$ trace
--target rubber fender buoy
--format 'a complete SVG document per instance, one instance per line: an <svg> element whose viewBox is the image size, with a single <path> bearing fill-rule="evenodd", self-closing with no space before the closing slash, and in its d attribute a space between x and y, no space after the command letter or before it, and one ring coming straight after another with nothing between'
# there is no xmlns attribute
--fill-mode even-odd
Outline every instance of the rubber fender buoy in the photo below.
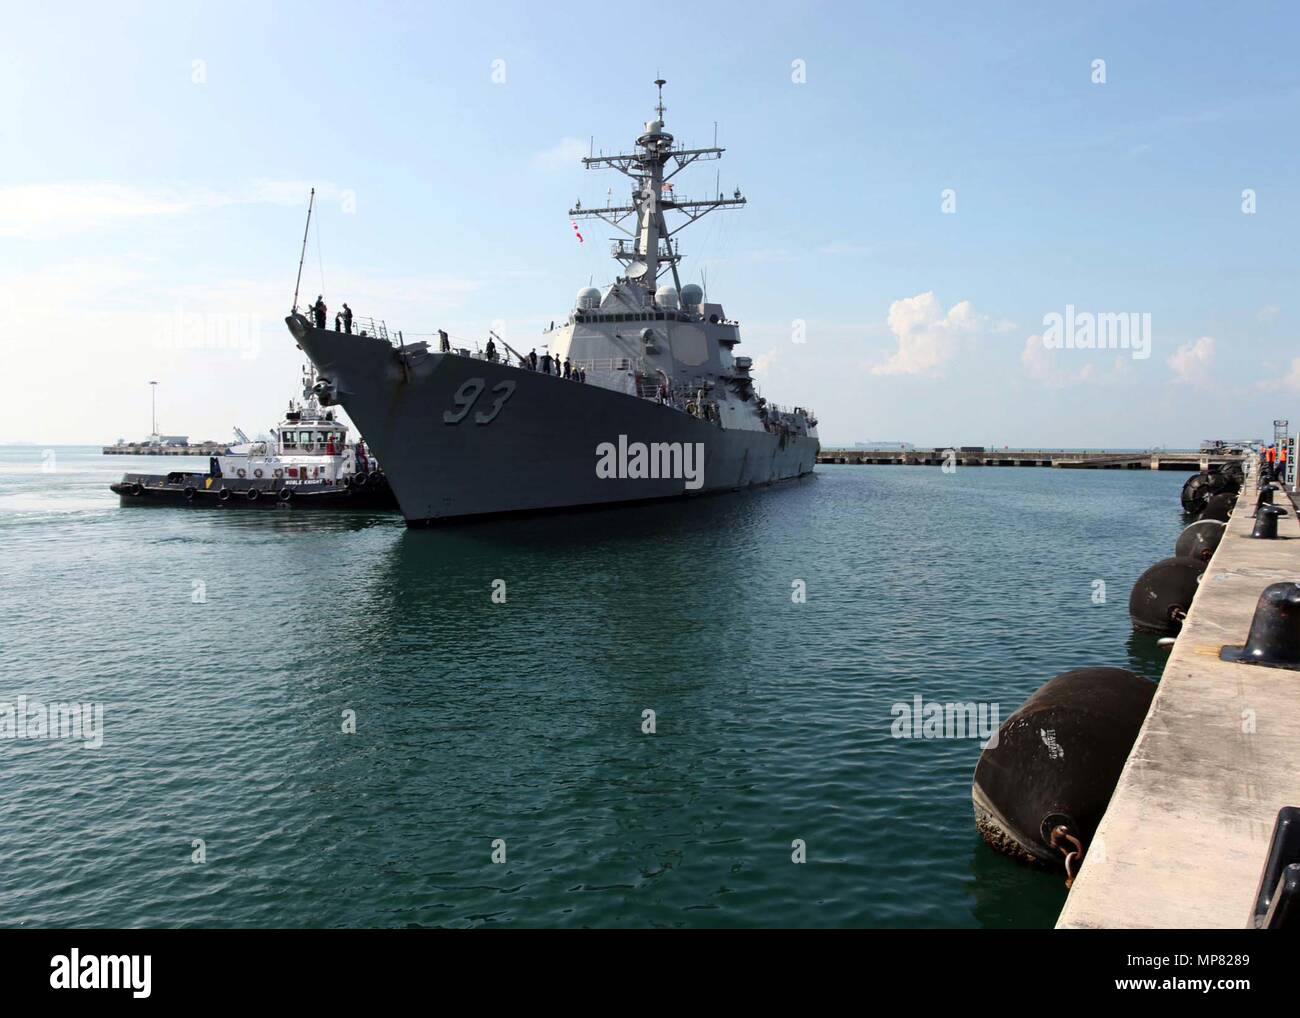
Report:
<svg viewBox="0 0 1300 1018"><path fill-rule="evenodd" d="M361 473L353 473L349 479L349 486L356 488L361 488L365 486L368 479L368 475Z"/></svg>
<svg viewBox="0 0 1300 1018"><path fill-rule="evenodd" d="M1237 500L1237 495L1221 492L1210 495L1199 515L1197 520L1217 520L1223 522L1228 520Z"/></svg>
<svg viewBox="0 0 1300 1018"><path fill-rule="evenodd" d="M1232 494L1237 494L1241 489L1244 478L1232 473L1226 472L1222 472L1210 475L1218 480L1214 491Z"/></svg>
<svg viewBox="0 0 1300 1018"><path fill-rule="evenodd" d="M1129 598L1129 611L1133 627L1136 631L1161 635L1175 635L1180 631L1183 619L1190 608L1206 565L1205 561L1192 558L1170 557L1159 561L1143 572L1134 585Z"/></svg>
<svg viewBox="0 0 1300 1018"><path fill-rule="evenodd" d="M287 503L292 500L294 493L292 489L287 487L283 487L279 491L278 497L281 502Z"/></svg>
<svg viewBox="0 0 1300 1018"><path fill-rule="evenodd" d="M219 490L218 495L220 501L227 502L230 500L232 493L230 488L224 486Z"/></svg>
<svg viewBox="0 0 1300 1018"><path fill-rule="evenodd" d="M1006 721L981 754L974 773L972 792L977 830L994 849L1026 862L1061 868L1064 853L1051 844L1051 831L1061 824L1088 848L1151 704L1156 684L1125 669L1090 666L1061 673L1038 688Z"/></svg>
<svg viewBox="0 0 1300 1018"><path fill-rule="evenodd" d="M1188 478L1183 487L1180 496L1180 501L1186 513L1194 515L1201 512L1210 496L1215 493L1215 482L1210 474L1198 473Z"/></svg>
<svg viewBox="0 0 1300 1018"><path fill-rule="evenodd" d="M246 500L250 502L257 502L260 497L261 493L259 489L255 487L251 487L246 490L245 495Z"/></svg>
<svg viewBox="0 0 1300 1018"><path fill-rule="evenodd" d="M144 491L143 485L139 482L133 482L131 485L129 490L131 495L138 497L143 495Z"/></svg>
<svg viewBox="0 0 1300 1018"><path fill-rule="evenodd" d="M1179 536L1175 545L1175 557L1196 559L1205 562L1209 561L1221 541L1226 530L1226 523L1218 520L1207 519L1194 522L1186 527Z"/></svg>
<svg viewBox="0 0 1300 1018"><path fill-rule="evenodd" d="M189 501L193 501L197 493L197 489L191 485L184 488L184 497Z"/></svg>

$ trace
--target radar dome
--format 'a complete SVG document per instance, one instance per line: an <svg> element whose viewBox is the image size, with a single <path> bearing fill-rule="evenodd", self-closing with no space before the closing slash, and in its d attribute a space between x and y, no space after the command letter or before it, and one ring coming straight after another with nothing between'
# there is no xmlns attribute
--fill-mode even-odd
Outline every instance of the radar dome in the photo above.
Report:
<svg viewBox="0 0 1300 1018"><path fill-rule="evenodd" d="M676 289L669 285L665 285L658 288L655 293L655 301L659 306L671 309L677 308L678 295Z"/></svg>
<svg viewBox="0 0 1300 1018"><path fill-rule="evenodd" d="M697 306L703 301L703 290L699 285L691 283L684 286L681 291L681 301L683 306L692 307Z"/></svg>
<svg viewBox="0 0 1300 1018"><path fill-rule="evenodd" d="M590 310L599 308L601 303L601 293L599 289L594 287L588 287L580 290L577 295L576 302L577 308L581 310Z"/></svg>

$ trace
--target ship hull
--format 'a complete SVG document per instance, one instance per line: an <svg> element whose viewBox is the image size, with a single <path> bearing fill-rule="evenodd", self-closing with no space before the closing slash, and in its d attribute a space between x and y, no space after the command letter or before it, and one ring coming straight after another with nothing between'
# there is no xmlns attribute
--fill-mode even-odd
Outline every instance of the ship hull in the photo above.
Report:
<svg viewBox="0 0 1300 1018"><path fill-rule="evenodd" d="M598 386L456 354L400 353L384 340L319 330L291 317L290 328L322 378L332 381L338 399L382 464L408 525L425 525L490 516L608 506L731 491L812 474L819 445L815 437L721 427L656 402ZM686 477L600 476L600 447L605 444L621 449L668 444L703 450L702 470Z"/></svg>

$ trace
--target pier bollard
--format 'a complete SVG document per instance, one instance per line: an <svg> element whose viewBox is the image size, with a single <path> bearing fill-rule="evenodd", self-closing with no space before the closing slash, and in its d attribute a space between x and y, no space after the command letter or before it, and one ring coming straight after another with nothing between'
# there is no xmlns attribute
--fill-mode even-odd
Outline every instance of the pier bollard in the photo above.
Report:
<svg viewBox="0 0 1300 1018"><path fill-rule="evenodd" d="M1251 537L1259 539L1276 539L1278 535L1278 518L1287 515L1286 510L1278 506L1272 505L1263 505L1257 509L1256 520Z"/></svg>
<svg viewBox="0 0 1300 1018"><path fill-rule="evenodd" d="M1300 583L1288 581L1270 584L1260 595L1245 644L1241 646L1222 646L1219 656L1221 660L1245 664L1300 670Z"/></svg>
<svg viewBox="0 0 1300 1018"><path fill-rule="evenodd" d="M1257 516L1261 507L1265 505L1272 505L1274 501L1273 493L1274 489L1271 485L1267 485L1260 489L1254 512L1252 513L1252 517Z"/></svg>
<svg viewBox="0 0 1300 1018"><path fill-rule="evenodd" d="M1279 811L1270 841L1269 850L1262 873L1248 929L1300 929L1300 807L1286 806Z"/></svg>

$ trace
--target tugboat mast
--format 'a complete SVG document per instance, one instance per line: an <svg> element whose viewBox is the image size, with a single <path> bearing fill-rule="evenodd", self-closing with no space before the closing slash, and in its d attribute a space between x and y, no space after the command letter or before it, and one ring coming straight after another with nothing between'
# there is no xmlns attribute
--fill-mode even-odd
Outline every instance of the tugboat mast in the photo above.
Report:
<svg viewBox="0 0 1300 1018"><path fill-rule="evenodd" d="M616 238L611 254L624 265L624 279L641 287L653 298L660 274L666 269L671 271L675 287L681 289L677 265L682 256L672 238L678 232L716 208L744 206L746 202L737 188L734 198L726 199L720 194L713 200L679 200L671 196L674 187L668 182L685 167L698 160L720 159L725 149L718 147L691 149L673 148L674 137L664 130L663 78L654 81L659 90L656 119L646 123L644 132L637 139L635 153L587 157L582 160L587 168L610 167L626 175L634 182L630 205L584 208L579 201L569 212L570 218L599 218L614 226L633 243ZM665 211L677 211L686 216L672 229L668 228ZM635 231L623 223L631 216L637 217ZM665 184L670 196L665 198Z"/></svg>

